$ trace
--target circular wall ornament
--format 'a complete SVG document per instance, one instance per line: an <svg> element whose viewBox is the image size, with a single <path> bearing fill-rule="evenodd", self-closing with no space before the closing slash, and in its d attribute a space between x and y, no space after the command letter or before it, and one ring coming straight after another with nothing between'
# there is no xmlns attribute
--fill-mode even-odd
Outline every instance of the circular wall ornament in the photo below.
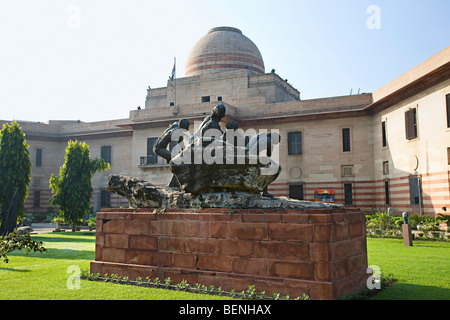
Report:
<svg viewBox="0 0 450 320"><path fill-rule="evenodd" d="M410 162L410 166L413 171L416 171L418 168L419 164L419 160L417 156L415 155L411 157Z"/></svg>
<svg viewBox="0 0 450 320"><path fill-rule="evenodd" d="M298 167L292 167L289 171L289 173L290 177L294 179L298 179L302 176L302 172L300 168Z"/></svg>

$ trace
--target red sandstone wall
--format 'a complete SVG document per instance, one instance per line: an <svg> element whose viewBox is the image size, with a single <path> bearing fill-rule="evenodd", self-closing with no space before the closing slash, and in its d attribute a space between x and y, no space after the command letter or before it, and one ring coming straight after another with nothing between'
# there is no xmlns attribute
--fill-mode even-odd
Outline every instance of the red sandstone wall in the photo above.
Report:
<svg viewBox="0 0 450 320"><path fill-rule="evenodd" d="M183 210L154 214L144 210L118 209L108 209L97 214L97 232L95 261L91 263L91 273L113 273L133 279L139 276L164 279L170 276L176 284L184 279L191 284L197 283L241 291L247 289L249 285L255 285L258 292L264 290L269 296L274 292L295 297L305 293L314 299L333 299L364 289L367 277L367 256L364 215L360 211L318 210L301 211L295 210L276 210L264 212L260 210L237 210L229 215L230 209Z"/></svg>

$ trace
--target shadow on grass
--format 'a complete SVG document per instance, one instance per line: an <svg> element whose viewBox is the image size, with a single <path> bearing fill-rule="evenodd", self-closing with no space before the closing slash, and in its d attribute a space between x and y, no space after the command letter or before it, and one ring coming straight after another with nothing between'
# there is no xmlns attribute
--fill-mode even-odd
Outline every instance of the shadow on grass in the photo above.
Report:
<svg viewBox="0 0 450 320"><path fill-rule="evenodd" d="M62 237L49 237L36 235L32 236L33 241L52 242L78 242L91 243L95 243L95 238L82 238L87 236L84 234L71 233L67 233L68 237L60 236ZM93 234L89 234L89 236L94 235L95 235L95 233Z"/></svg>
<svg viewBox="0 0 450 320"><path fill-rule="evenodd" d="M0 270L7 271L22 272L30 272L30 270L26 270L11 268L6 268L0 267Z"/></svg>
<svg viewBox="0 0 450 320"><path fill-rule="evenodd" d="M9 253L8 256L18 256L34 258L50 259L85 260L95 260L95 252L88 250L66 249L52 248L48 248L47 251L41 253L39 252L30 252L26 255L22 250Z"/></svg>
<svg viewBox="0 0 450 320"><path fill-rule="evenodd" d="M403 283L397 283L389 288L381 292L371 299L378 300L450 300L450 289L439 287L430 286L413 284Z"/></svg>

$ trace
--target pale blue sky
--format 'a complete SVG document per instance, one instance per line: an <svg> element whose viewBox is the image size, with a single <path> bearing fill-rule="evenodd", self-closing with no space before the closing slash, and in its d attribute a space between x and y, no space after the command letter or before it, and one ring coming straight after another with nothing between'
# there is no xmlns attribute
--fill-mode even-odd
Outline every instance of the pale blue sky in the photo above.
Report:
<svg viewBox="0 0 450 320"><path fill-rule="evenodd" d="M397 0L340 0L291 1L283 0L183 0L172 1L134 0L123 1L81 0L0 0L0 119L40 121L55 119L94 121L127 118L130 111L145 105L146 87L165 87L173 65L173 59L177 56L177 77L184 77L184 65L190 49L211 28L219 26L236 26L258 46L262 54L267 72L274 68L278 74L300 91L302 99L310 99L346 95L352 91L372 92L450 45L450 0L413 1ZM375 12L366 10L373 5L379 9L380 29L371 29L366 26Z"/></svg>

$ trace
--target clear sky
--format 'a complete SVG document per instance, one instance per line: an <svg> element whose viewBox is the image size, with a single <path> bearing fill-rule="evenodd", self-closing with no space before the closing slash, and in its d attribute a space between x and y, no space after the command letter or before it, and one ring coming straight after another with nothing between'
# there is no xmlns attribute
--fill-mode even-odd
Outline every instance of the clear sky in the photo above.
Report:
<svg viewBox="0 0 450 320"><path fill-rule="evenodd" d="M178 77L183 77L185 62L191 48L209 29L219 26L230 26L238 28L258 46L264 59L266 72L274 70L301 92L301 99L310 99L346 95L358 92L372 92L450 45L450 0L369 0L270 0L129 0L125 1L109 0L0 0L0 119L37 121L58 120L80 120L85 122L128 118L129 111L144 106L147 86L155 88L166 86L176 56Z"/></svg>

